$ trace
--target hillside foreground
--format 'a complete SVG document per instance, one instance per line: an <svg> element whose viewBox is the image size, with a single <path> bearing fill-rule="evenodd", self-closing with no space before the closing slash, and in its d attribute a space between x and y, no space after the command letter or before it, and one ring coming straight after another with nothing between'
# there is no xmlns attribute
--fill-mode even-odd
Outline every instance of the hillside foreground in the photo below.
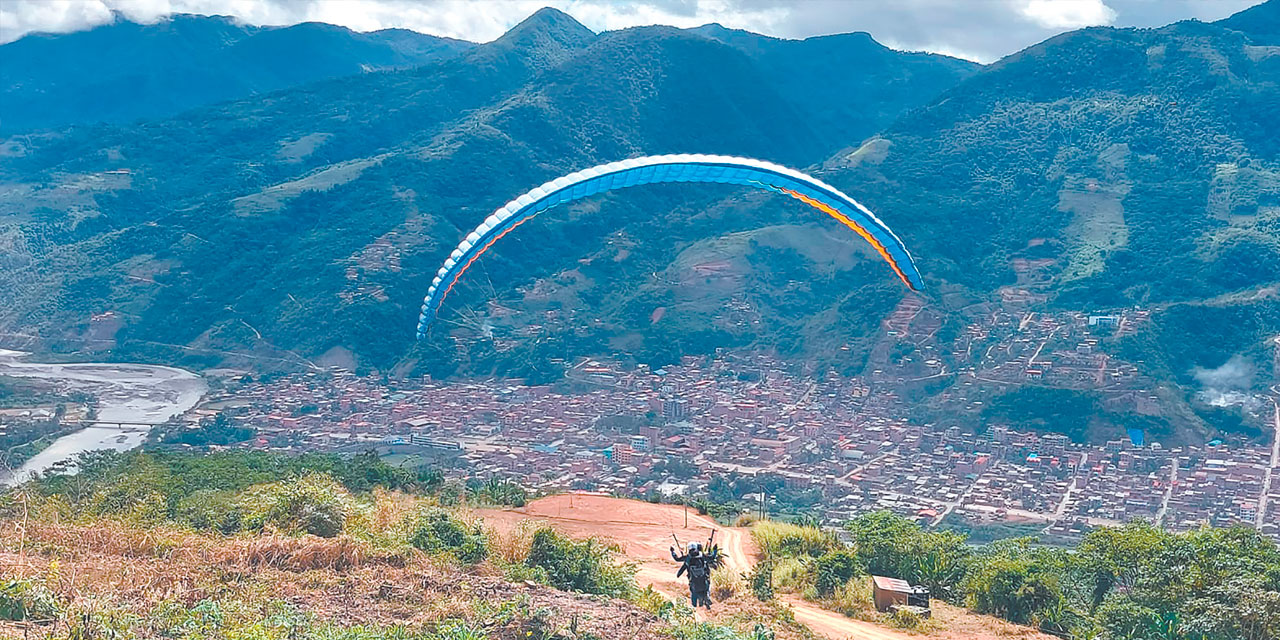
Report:
<svg viewBox="0 0 1280 640"><path fill-rule="evenodd" d="M110 635L115 628L139 634L119 637L165 637L175 629L215 632L255 625L294 625L342 630L433 627L448 623L481 628L492 638L523 638L532 628L541 637L604 638L638 640L679 637L663 619L626 600L568 592L528 581L513 580L488 564L463 569L439 558L371 547L349 537L324 538L273 534L230 538L171 527L101 520L86 525L43 516L0 522L0 574L7 580L37 580L66 611L75 609L82 620L0 622L0 638L60 637L91 629ZM472 512L499 538L518 539L521 533L545 524L574 539L596 538L618 543L625 561L637 563L636 581L679 603L687 597L687 585L677 578L668 551L676 536L682 543L714 537L728 554L727 572L748 573L761 554L748 529L724 526L692 509L596 495L562 494L536 500L521 508L479 509ZM935 625L910 634L832 612L792 594L779 594L781 606L760 603L742 589L699 620L738 627L748 620L770 620L781 639L900 640L913 637L946 640L1048 639L1043 634L934 601ZM370 525L393 527L414 505L408 497L382 493Z"/></svg>
<svg viewBox="0 0 1280 640"><path fill-rule="evenodd" d="M554 495L533 501L521 508L485 509L476 512L489 526L508 534L528 522L547 523L562 533L576 538L599 537L618 543L627 559L638 564L637 581L674 600L688 600L687 583L675 577L678 565L671 560L668 549L677 539L684 544L695 541L706 542L715 531L715 540L728 555L726 571L745 575L760 558L760 550L747 528L726 526L688 507L579 493ZM972 613L937 600L933 600L933 614L937 624L921 632L909 633L895 630L826 610L793 594L780 594L778 598L789 607L796 620L821 637L833 640L900 640L910 638L935 638L939 640L995 640L1009 638L1048 640L1053 637L1034 630ZM699 613L700 618L715 620L732 617L740 597L713 609L709 616Z"/></svg>
<svg viewBox="0 0 1280 640"><path fill-rule="evenodd" d="M0 532L0 574L6 578L37 578L59 599L82 612L85 622L0 622L0 638L51 638L91 628L104 637L167 637L171 627L226 634L234 626L279 625L337 630L440 627L445 622L483 629L491 638L524 638L531 629L541 630L537 637L564 637L557 630L573 628L575 636L643 640L665 638L658 618L624 601L568 592L529 582L512 582L491 571L475 570L461 576L455 568L428 558L373 554L348 538L266 536L234 540L162 528L146 530L102 522L90 526L8 522ZM111 635L118 628L143 635Z"/></svg>

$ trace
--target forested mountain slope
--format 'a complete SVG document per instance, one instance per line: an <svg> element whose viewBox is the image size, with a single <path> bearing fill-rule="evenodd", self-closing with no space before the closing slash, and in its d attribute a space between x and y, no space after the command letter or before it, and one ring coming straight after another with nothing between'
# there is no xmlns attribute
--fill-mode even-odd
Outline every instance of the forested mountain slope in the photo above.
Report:
<svg viewBox="0 0 1280 640"><path fill-rule="evenodd" d="M124 19L86 31L63 34L33 34L0 46L0 134L76 124L133 121L142 118L166 117L194 107L273 91L322 79L382 69L410 67L453 56L472 47L472 43L396 29L362 33L329 24L307 23L282 28L245 26L229 18L179 14L153 24L141 24Z"/></svg>
<svg viewBox="0 0 1280 640"><path fill-rule="evenodd" d="M878 112L859 115L839 101L815 100L738 47L694 32L655 26L596 35L563 13L544 9L496 41L414 69L349 76L132 126L99 126L8 138L0 168L6 195L0 236L6 248L1 323L10 333L39 333L56 348L110 348L118 357L200 358L214 363L233 351L289 360L351 354L360 364L387 367L411 353L417 304L442 256L474 222L520 192L561 173L633 155L693 151L741 154L803 167L850 143L843 131L871 131L977 70L977 65L945 58L892 52L858 38L794 42L786 45L796 67L848 58L849 71L826 78L827 92L876 84L860 70L900 78L912 87L878 103ZM615 231L635 238L634 259L609 270L632 289L686 243L713 239L728 231L751 229L751 223L722 224L713 217L682 231L671 225L700 217L675 204L712 205L732 190L678 186L607 196L538 223L482 267L491 278L459 302L479 306L490 279L499 291L565 270ZM467 371L528 368L505 357L480 354ZM785 206L772 220L814 220L801 206ZM448 338L426 346L434 366L458 361L440 352ZM595 287L585 297L626 299ZM586 347L565 342L566 334L551 341L559 350ZM825 53L806 57L795 52L820 45ZM519 361L546 360L525 353ZM578 215L599 208L605 215Z"/></svg>
<svg viewBox="0 0 1280 640"><path fill-rule="evenodd" d="M1087 29L1059 36L1003 60L946 93L928 107L906 115L856 153L833 159L834 184L860 188L874 206L885 211L911 211L897 222L941 292L951 283L975 293L1028 286L1047 295L1050 306L1090 310L1140 304L1155 309L1159 345L1135 345L1180 377L1196 366L1217 367L1234 354L1250 355L1269 371L1269 336L1280 329L1280 308L1267 289L1280 281L1280 51L1267 42L1280 8L1275 0L1218 23L1182 22L1158 29ZM1053 261L1038 275L1017 271L1018 258Z"/></svg>

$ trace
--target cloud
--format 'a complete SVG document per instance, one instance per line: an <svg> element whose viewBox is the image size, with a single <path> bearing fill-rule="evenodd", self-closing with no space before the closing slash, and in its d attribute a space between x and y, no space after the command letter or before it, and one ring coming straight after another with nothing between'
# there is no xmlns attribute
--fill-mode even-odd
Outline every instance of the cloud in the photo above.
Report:
<svg viewBox="0 0 1280 640"><path fill-rule="evenodd" d="M864 30L881 42L898 49L941 52L987 63L1069 29L1100 25L1150 27L1190 18L1218 20L1261 0L890 0L879 2L864 0L253 0L0 0L0 42L8 42L32 31L69 32L111 22L115 12L138 22L154 22L174 13L228 15L254 25L287 25L307 21L328 22L363 31L395 27L480 42L492 40L544 5L559 8L598 32L656 23L688 28L711 22L781 37L796 38Z"/></svg>
<svg viewBox="0 0 1280 640"><path fill-rule="evenodd" d="M1109 25L1114 21L1117 15L1115 11L1101 0L1031 0L1020 8L1020 13L1041 27L1055 29L1074 29L1088 26Z"/></svg>
<svg viewBox="0 0 1280 640"><path fill-rule="evenodd" d="M1193 375L1200 384L1206 387L1221 389L1247 389L1252 386L1255 372L1253 365L1240 355L1234 355L1229 360L1219 367L1211 369L1196 366L1192 371Z"/></svg>
<svg viewBox="0 0 1280 640"><path fill-rule="evenodd" d="M1201 401L1214 406L1225 407L1239 404L1249 411L1257 410L1260 405L1259 399L1249 392L1254 383L1256 371L1253 364L1240 355L1234 355L1221 366L1211 369L1196 366L1191 371L1193 376L1203 388L1196 395Z"/></svg>
<svg viewBox="0 0 1280 640"><path fill-rule="evenodd" d="M80 2L76 0L6 0L0 3L0 42L7 42L32 31L53 31L57 32L81 30L109 22L112 18L110 9L102 2Z"/></svg>

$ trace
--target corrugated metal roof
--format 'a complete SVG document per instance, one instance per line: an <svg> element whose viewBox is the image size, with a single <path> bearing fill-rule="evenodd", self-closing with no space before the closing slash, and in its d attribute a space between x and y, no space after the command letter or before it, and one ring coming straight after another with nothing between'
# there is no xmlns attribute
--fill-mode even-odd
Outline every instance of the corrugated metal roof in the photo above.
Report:
<svg viewBox="0 0 1280 640"><path fill-rule="evenodd" d="M900 592L911 592L912 589L910 584L904 580L881 576L872 576L876 588L889 591Z"/></svg>

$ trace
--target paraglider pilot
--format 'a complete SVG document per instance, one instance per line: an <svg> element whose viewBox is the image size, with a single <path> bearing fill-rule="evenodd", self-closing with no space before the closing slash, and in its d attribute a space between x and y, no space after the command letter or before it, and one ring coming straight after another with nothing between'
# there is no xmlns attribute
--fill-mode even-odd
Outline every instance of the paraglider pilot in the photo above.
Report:
<svg viewBox="0 0 1280 640"><path fill-rule="evenodd" d="M711 570L715 566L718 559L719 551L718 547L712 547L709 552L704 552L700 543L694 542L689 544L687 553L683 555L677 555L675 547L671 547L670 552L673 560L682 563L677 573L677 578L686 573L689 583L691 598L691 605L696 608L701 605L710 610L711 602L709 595Z"/></svg>

